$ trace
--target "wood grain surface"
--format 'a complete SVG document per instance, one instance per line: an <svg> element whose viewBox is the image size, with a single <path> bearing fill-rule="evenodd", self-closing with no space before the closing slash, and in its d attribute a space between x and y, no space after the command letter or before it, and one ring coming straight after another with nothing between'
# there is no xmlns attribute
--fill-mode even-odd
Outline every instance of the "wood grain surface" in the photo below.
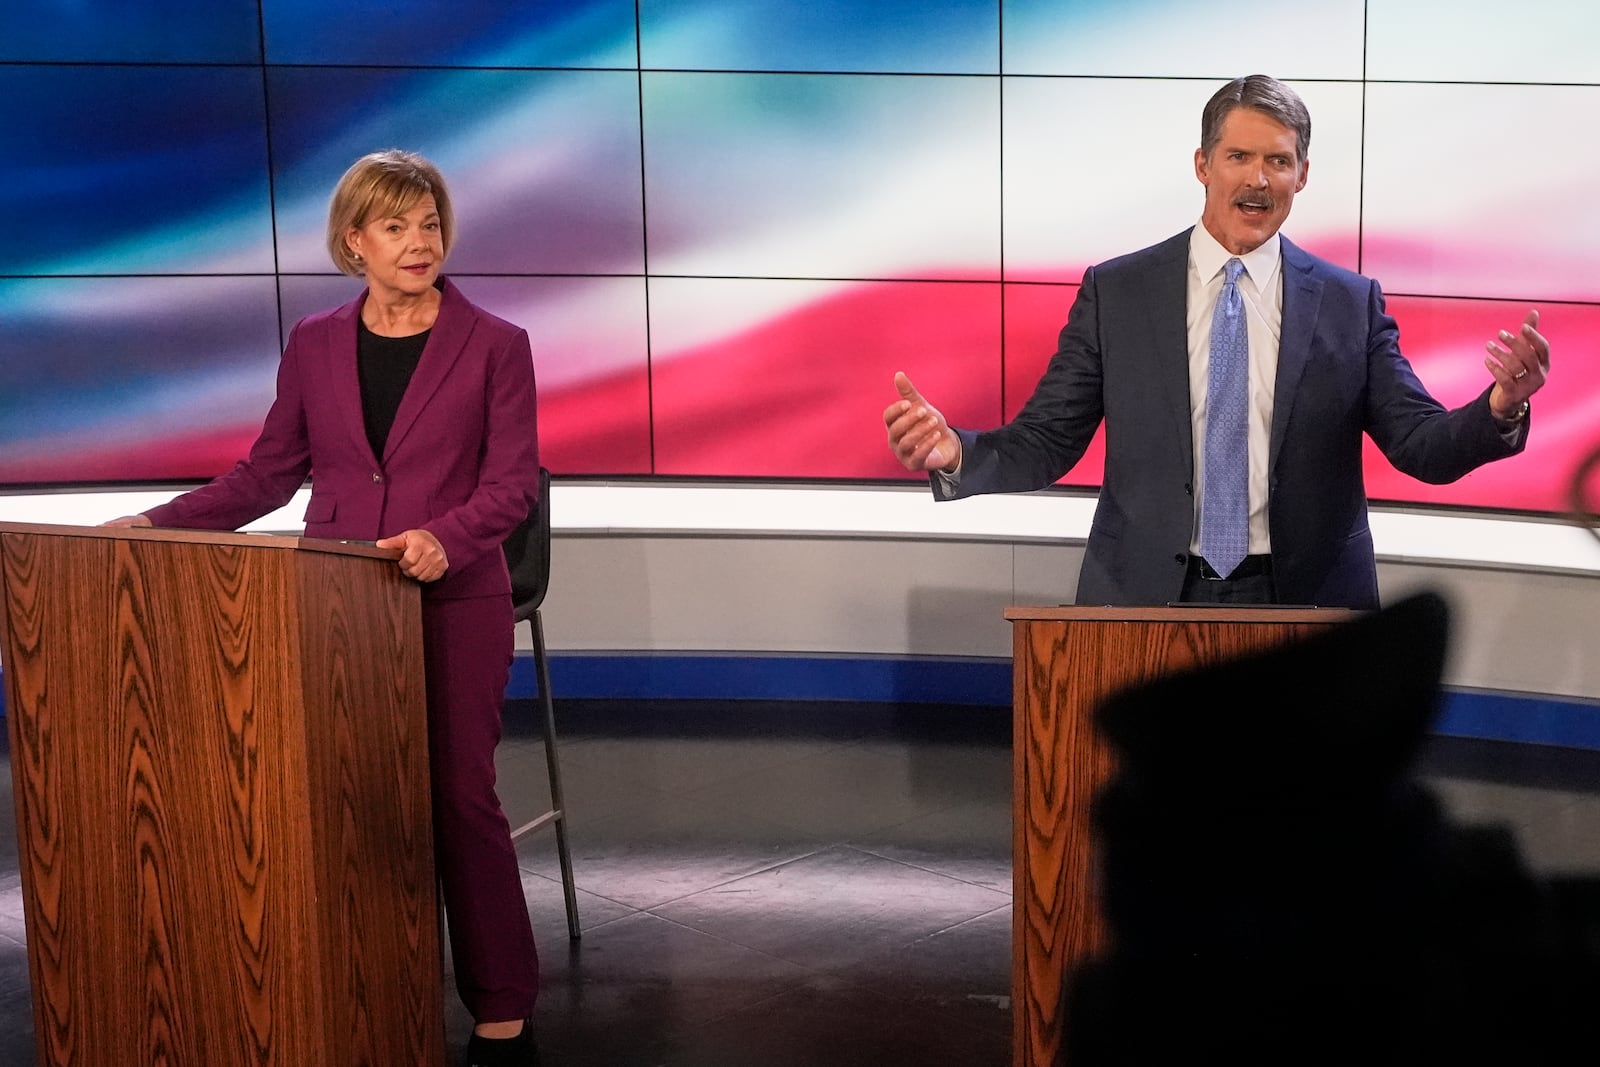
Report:
<svg viewBox="0 0 1600 1067"><path fill-rule="evenodd" d="M0 527L4 588L4 663L39 1065L55 1067L442 1064L443 1043L417 592L388 562L250 541L247 535L195 535L195 539L29 533Z"/></svg>
<svg viewBox="0 0 1600 1067"><path fill-rule="evenodd" d="M1092 715L1102 701L1116 692L1173 671L1232 658L1298 638L1351 617L1345 610L1214 609L1013 608L1014 712L1013 735L1013 1062L1016 1067L1059 1067L1065 1027L1061 1015L1063 984L1075 966L1106 947L1106 931L1100 912L1090 808L1093 797L1116 769L1109 748L1097 734Z"/></svg>

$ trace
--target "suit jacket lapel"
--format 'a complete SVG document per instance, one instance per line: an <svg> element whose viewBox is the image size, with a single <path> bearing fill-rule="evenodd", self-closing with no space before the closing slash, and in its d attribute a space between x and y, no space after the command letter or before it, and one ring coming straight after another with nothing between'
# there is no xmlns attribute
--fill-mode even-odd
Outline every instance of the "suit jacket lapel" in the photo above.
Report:
<svg viewBox="0 0 1600 1067"><path fill-rule="evenodd" d="M357 355L358 317L367 294L364 290L361 295L338 309L327 321L328 334L325 341L335 402L338 408L341 422L349 431L352 439L360 454L368 457L374 467L377 463L366 434Z"/></svg>
<svg viewBox="0 0 1600 1067"><path fill-rule="evenodd" d="M1194 470L1194 449L1190 398L1187 311L1188 265L1191 227L1167 241L1151 275L1149 304L1154 358L1150 377L1158 386L1164 409L1162 416L1172 421L1173 439L1183 443L1182 469Z"/></svg>
<svg viewBox="0 0 1600 1067"><path fill-rule="evenodd" d="M444 383L463 350L473 326L472 309L465 299L447 279L441 282L441 301L438 313L417 367L404 393L385 445L385 459L392 455L402 443L426 405Z"/></svg>
<svg viewBox="0 0 1600 1067"><path fill-rule="evenodd" d="M1276 464L1301 381L1311 357L1311 339L1320 304L1322 281L1315 275L1311 258L1285 238L1280 238L1282 258L1282 314L1278 362L1274 390L1269 469Z"/></svg>

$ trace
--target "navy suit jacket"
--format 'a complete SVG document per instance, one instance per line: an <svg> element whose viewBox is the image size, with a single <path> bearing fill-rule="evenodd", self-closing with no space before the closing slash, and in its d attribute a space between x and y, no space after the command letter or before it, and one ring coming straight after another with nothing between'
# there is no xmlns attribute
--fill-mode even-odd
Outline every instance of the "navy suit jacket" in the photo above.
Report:
<svg viewBox="0 0 1600 1067"><path fill-rule="evenodd" d="M156 526L233 530L286 504L310 476L312 494L304 517L306 536L370 541L420 527L438 538L448 559L446 576L423 587L425 597L456 598L511 593L501 543L529 513L539 486L535 379L527 332L472 305L449 280L440 279L441 305L416 369L399 406L382 457L374 455L365 430L357 365L357 326L366 291L347 304L306 317L293 328L278 370L276 396L249 455L223 476L146 513Z"/></svg>
<svg viewBox="0 0 1600 1067"><path fill-rule="evenodd" d="M1106 431L1105 472L1078 582L1078 604L1161 605L1180 599L1194 524L1194 445L1191 427L1186 313L1189 230L1163 242L1087 269L1055 352L1032 396L1011 423L990 432L957 431L964 447L960 478L952 491L933 478L935 495L951 499L984 493L1030 491L1053 485L1078 462L1103 419ZM1463 407L1447 410L1427 392L1399 350L1397 328L1376 282L1306 253L1282 238L1282 323L1270 442L1268 516L1276 597L1282 603L1373 609L1379 606L1375 558L1362 467L1363 434L1369 436L1397 469L1427 483L1445 483L1525 447L1528 428L1508 444L1488 408L1489 388Z"/></svg>

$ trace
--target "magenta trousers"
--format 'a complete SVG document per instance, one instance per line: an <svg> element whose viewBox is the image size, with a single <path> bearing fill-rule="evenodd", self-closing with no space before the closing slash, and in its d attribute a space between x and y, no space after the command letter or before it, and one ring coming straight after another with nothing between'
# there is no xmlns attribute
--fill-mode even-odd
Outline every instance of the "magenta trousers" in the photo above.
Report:
<svg viewBox="0 0 1600 1067"><path fill-rule="evenodd" d="M441 886L458 994L476 1023L527 1018L533 1011L539 983L538 959L510 829L496 792L495 751L503 732L501 716L515 643L510 595L456 599L423 599L422 611L429 731L435 861Z"/></svg>

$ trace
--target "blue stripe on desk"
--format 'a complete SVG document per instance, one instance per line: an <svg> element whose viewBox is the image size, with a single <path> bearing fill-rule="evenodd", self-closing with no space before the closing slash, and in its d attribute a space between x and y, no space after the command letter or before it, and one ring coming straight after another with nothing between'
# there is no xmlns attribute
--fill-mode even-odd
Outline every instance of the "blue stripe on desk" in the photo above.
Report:
<svg viewBox="0 0 1600 1067"><path fill-rule="evenodd" d="M1013 701L1010 658L951 658L641 653L564 653L550 656L551 690L561 698L816 700L901 703L956 704L1009 707ZM1448 688L1432 732L1445 735L1600 750L1600 701ZM538 693L532 652L520 652L515 662L508 696L526 698Z"/></svg>
<svg viewBox="0 0 1600 1067"><path fill-rule="evenodd" d="M774 655L699 653L569 653L550 656L551 689L559 697L594 698L741 700L794 700L987 705L1009 706L1013 702L1010 658L962 658L780 654ZM518 653L507 695L524 698L538 693L532 652Z"/></svg>
<svg viewBox="0 0 1600 1067"><path fill-rule="evenodd" d="M833 701L1009 707L1013 698L1010 658L961 658L785 654L653 653L562 653L550 656L551 689L559 698ZM1447 689L1434 734L1600 750L1600 701L1492 691ZM518 652L506 696L525 699L538 693L532 652ZM0 714L4 714L4 688L0 685Z"/></svg>

